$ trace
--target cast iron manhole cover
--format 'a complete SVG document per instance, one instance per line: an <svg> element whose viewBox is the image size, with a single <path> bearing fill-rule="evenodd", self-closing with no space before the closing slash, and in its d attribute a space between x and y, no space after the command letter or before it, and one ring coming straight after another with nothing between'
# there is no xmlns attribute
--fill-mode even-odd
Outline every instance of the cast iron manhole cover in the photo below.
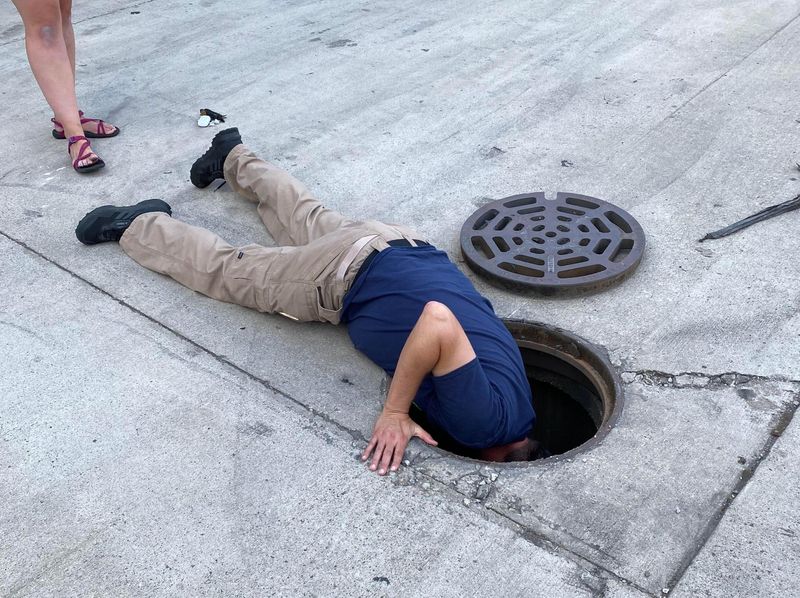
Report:
<svg viewBox="0 0 800 598"><path fill-rule="evenodd" d="M633 272L641 260L645 246L645 237L642 228L630 214L615 205L593 197L559 192L554 200L546 200L544 191L508 197L483 206L468 218L461 231L461 247L465 260L474 271L506 286L536 290L546 294L599 290L620 281Z"/></svg>

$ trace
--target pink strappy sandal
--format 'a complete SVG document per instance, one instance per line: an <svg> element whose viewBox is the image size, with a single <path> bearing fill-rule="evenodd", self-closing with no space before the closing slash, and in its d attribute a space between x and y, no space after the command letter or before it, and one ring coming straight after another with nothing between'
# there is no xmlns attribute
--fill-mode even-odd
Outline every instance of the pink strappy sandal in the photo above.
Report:
<svg viewBox="0 0 800 598"><path fill-rule="evenodd" d="M96 171L104 167L105 163L100 157L95 154L95 160L87 165L79 166L78 164L89 157L93 153L90 143L85 136L70 136L68 142L68 151L71 157L70 148L76 143L83 143L76 158L72 161L72 165L75 171L83 174Z"/></svg>
<svg viewBox="0 0 800 598"><path fill-rule="evenodd" d="M107 138L117 136L120 131L119 127L114 126L112 131L111 126L100 119L84 118L84 112L79 110L80 121L82 125L90 123L96 123L97 132L84 131L85 136L89 138ZM61 129L60 131L54 128L52 132L53 137L57 139L65 139L66 137L63 129L63 125L54 118L51 118L51 122L57 127Z"/></svg>

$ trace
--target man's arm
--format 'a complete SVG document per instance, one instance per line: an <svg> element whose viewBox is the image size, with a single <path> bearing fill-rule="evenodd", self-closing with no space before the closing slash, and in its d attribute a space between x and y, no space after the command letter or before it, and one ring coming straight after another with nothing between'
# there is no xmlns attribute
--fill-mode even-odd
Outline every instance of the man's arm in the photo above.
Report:
<svg viewBox="0 0 800 598"><path fill-rule="evenodd" d="M378 470L379 475L385 475L388 470L394 471L398 469L410 437L417 436L428 444L437 445L436 441L409 417L409 409L423 379L429 373L439 376L449 373L470 362L476 355L462 327L451 311L443 304L432 301L426 304L402 350L383 410L375 425L372 436L362 456L364 462L372 455L371 470Z"/></svg>

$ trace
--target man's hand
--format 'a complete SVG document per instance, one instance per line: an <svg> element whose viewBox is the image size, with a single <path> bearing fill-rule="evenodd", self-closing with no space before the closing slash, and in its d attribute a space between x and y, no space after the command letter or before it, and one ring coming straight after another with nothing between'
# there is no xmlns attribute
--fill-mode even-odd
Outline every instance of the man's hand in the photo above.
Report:
<svg viewBox="0 0 800 598"><path fill-rule="evenodd" d="M395 471L399 468L406 447L412 436L417 436L428 444L435 446L437 443L430 434L412 420L407 413L387 411L385 408L375 424L372 436L362 456L362 461L366 461L373 454L370 468L373 472L377 469L378 475L384 475L389 471Z"/></svg>

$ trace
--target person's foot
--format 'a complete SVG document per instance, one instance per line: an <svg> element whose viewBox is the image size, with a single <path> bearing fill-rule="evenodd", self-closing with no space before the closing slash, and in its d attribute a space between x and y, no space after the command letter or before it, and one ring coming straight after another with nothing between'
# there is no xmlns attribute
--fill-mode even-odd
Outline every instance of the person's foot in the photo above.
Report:
<svg viewBox="0 0 800 598"><path fill-rule="evenodd" d="M89 141L83 136L69 137L68 144L68 151L72 160L73 169L81 173L85 173L94 171L104 167L104 163L92 149Z"/></svg>
<svg viewBox="0 0 800 598"><path fill-rule="evenodd" d="M120 129L117 127L100 119L90 118L85 118L83 111L79 111L80 120L84 136L90 138L102 138L113 137L119 134ZM53 125L52 133L54 138L59 139L65 139L66 137L63 125L54 118L50 118Z"/></svg>
<svg viewBox="0 0 800 598"><path fill-rule="evenodd" d="M210 148L199 158L193 164L190 171L190 179L193 185L199 188L205 188L216 179L224 178L223 166L228 155L234 147L242 143L241 137L237 128L229 128L217 133L213 139Z"/></svg>
<svg viewBox="0 0 800 598"><path fill-rule="evenodd" d="M171 216L171 207L161 199L150 199L131 206L117 206L107 205L96 208L85 215L78 224L75 230L76 235L79 241L88 245L111 241L118 241L136 217L146 213L155 212L164 212Z"/></svg>

